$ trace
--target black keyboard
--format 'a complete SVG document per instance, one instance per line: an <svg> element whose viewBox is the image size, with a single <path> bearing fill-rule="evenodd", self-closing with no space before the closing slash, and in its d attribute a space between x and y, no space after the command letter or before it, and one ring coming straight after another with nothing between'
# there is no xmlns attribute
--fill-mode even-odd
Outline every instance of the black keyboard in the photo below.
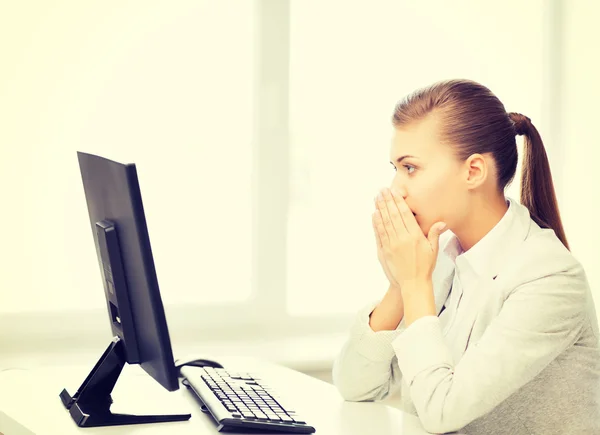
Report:
<svg viewBox="0 0 600 435"><path fill-rule="evenodd" d="M203 412L209 412L218 424L217 430L221 433L235 429L242 433L244 428L277 432L298 433L315 433L315 428L307 424L305 420L286 404L282 404L277 394L255 377L247 373L234 373L223 368L203 367L191 367L187 366L181 368L181 373L184 377L183 384L192 390L204 405Z"/></svg>

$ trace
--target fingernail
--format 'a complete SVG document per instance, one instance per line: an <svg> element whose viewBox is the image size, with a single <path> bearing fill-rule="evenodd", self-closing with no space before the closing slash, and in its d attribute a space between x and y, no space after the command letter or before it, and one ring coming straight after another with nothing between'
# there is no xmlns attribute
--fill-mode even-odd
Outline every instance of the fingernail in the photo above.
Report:
<svg viewBox="0 0 600 435"><path fill-rule="evenodd" d="M439 233L440 232L444 231L447 227L446 223L443 223L443 225L440 225L439 229Z"/></svg>
<svg viewBox="0 0 600 435"><path fill-rule="evenodd" d="M380 191L377 197L377 200L380 201L384 200L383 199L382 191L381 193Z"/></svg>

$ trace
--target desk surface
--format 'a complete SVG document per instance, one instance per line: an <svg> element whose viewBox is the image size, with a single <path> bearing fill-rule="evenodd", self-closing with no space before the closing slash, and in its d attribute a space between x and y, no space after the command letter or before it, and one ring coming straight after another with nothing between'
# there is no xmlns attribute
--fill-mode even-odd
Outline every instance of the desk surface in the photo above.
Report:
<svg viewBox="0 0 600 435"><path fill-rule="evenodd" d="M136 366L126 366L113 392L113 405L111 409L116 412L146 414L157 413L192 413L191 419L185 422L163 423L94 428L77 428L59 399L59 392L65 387L73 394L84 379L91 367L74 366L70 367L51 367L26 370L12 369L0 373L0 433L5 435L80 434L96 435L181 434L217 434L216 425L210 416L201 412L192 394L183 385L178 391L168 392ZM223 357L218 360L227 368L254 373L260 376L270 385L317 430L316 434L339 435L389 434L400 435L421 435L426 434L417 417L379 403L353 403L343 401L334 386L290 369L263 361L247 358Z"/></svg>

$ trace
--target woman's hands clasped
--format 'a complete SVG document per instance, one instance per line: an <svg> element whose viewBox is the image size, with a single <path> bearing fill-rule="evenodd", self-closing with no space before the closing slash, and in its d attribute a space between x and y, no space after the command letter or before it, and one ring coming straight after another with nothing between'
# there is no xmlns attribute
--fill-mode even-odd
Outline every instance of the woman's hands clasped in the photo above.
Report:
<svg viewBox="0 0 600 435"><path fill-rule="evenodd" d="M432 225L427 237L425 236L412 212L401 195L395 195L387 188L381 191L375 200L376 211L371 215L377 243L378 258L391 285L402 289L406 283L411 282L430 280L436 263L439 246L439 236L446 228L446 223L438 222Z"/></svg>

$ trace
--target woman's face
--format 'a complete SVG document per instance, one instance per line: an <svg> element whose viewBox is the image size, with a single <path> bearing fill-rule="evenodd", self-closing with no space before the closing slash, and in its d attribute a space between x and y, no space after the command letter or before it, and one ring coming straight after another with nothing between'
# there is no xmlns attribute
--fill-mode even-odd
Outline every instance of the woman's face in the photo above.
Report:
<svg viewBox="0 0 600 435"><path fill-rule="evenodd" d="M464 184L464 166L453 153L450 146L440 143L438 132L437 117L428 115L424 120L399 128L395 128L390 155L390 162L397 169L390 188L400 192L415 215L417 221L424 234L427 235L431 226L437 222L444 221L451 230L456 222L460 221L468 208L466 190Z"/></svg>

